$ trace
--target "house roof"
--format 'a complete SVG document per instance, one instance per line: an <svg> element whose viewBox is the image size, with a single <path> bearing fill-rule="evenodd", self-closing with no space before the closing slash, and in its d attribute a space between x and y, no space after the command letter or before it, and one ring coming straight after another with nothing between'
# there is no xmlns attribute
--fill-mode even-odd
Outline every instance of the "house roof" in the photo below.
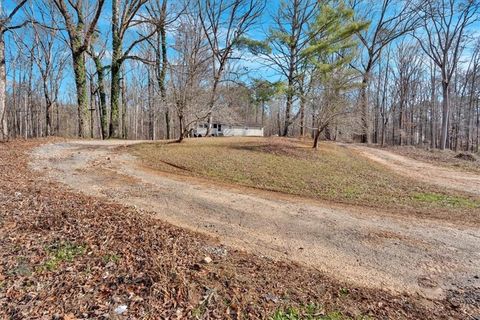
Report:
<svg viewBox="0 0 480 320"><path fill-rule="evenodd" d="M247 123L248 124L242 123L236 123L232 122L228 123L229 122L212 121L212 124L220 124L223 126L227 126L239 128L257 129L261 129L264 127L259 124L257 124ZM199 125L202 124L206 124L206 122L202 123L199 123Z"/></svg>

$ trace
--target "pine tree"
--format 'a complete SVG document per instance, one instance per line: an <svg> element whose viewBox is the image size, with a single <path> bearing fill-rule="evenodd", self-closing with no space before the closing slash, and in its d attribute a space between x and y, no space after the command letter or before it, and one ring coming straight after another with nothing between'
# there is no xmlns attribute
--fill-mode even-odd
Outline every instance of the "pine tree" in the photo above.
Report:
<svg viewBox="0 0 480 320"><path fill-rule="evenodd" d="M323 88L324 105L317 108L319 113L313 122L315 129L313 148L317 148L320 135L333 119L342 113L341 107L343 104L339 102L342 92L346 92L358 85L353 82L354 71L349 66L357 54L356 49L357 44L354 38L355 34L368 27L369 23L362 21L358 22L353 20L354 13L352 9L348 8L343 1L336 1L332 0L321 4L314 23L311 27L312 40L309 47L305 49L301 54L308 58L305 60L307 64L306 68L311 70L310 81Z"/></svg>

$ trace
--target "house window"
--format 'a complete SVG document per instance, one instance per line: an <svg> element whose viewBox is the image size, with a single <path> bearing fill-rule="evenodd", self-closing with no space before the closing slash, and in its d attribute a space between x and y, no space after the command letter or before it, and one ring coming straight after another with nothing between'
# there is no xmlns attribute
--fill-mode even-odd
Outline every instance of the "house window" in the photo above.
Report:
<svg viewBox="0 0 480 320"><path fill-rule="evenodd" d="M220 124L218 124L218 131L221 131L222 129L222 125Z"/></svg>
<svg viewBox="0 0 480 320"><path fill-rule="evenodd" d="M213 128L216 129L217 128L217 124L213 124Z"/></svg>

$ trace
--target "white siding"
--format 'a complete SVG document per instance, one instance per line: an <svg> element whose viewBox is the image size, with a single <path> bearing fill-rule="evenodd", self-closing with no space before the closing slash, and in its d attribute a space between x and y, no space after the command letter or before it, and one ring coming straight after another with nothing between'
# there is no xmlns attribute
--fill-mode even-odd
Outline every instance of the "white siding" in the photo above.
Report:
<svg viewBox="0 0 480 320"><path fill-rule="evenodd" d="M264 135L263 128L226 128L222 130L224 136L262 136Z"/></svg>
<svg viewBox="0 0 480 320"><path fill-rule="evenodd" d="M194 132L194 133L198 135L202 135L204 137L206 135L207 129L205 128L196 128Z"/></svg>
<svg viewBox="0 0 480 320"><path fill-rule="evenodd" d="M220 131L216 128L211 128L211 134L216 136L220 135L227 136L257 136L262 137L264 136L264 132L263 128L256 128L230 127L227 125L222 125L222 130ZM197 128L194 130L194 134L203 136L204 138L208 129L201 127L203 128Z"/></svg>

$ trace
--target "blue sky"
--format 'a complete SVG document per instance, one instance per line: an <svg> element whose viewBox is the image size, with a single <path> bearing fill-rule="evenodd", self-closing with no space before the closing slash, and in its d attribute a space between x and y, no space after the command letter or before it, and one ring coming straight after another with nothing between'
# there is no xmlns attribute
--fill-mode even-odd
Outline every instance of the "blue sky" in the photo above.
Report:
<svg viewBox="0 0 480 320"><path fill-rule="evenodd" d="M252 78L265 78L272 81L280 80L281 76L273 70L265 66L258 58L249 53L241 52L242 59L240 64L244 71L248 71L244 79L246 82ZM277 11L280 5L280 0L274 1L267 1L266 10L258 23L249 33L249 37L259 40L264 39L267 32L272 23L272 17ZM105 38L110 32L111 0L106 0L103 12L98 26ZM72 73L70 65L65 75L65 80L62 84L63 99L71 99L71 93L74 92L73 88ZM0 0L3 4L5 12L9 12L14 8L16 1L12 0ZM11 35L7 35L6 42L7 46L10 47L10 51L14 48ZM174 30L169 30L168 40L172 43ZM21 15L18 15L14 22L20 22L25 18ZM479 22L472 27L474 29L479 27ZM127 37L125 42L127 46L130 39ZM110 46L110 39L108 39L107 48ZM468 58L468 50L465 54L465 58ZM32 0L41 2L46 0ZM17 53L13 49L13 54ZM104 62L108 64L108 59ZM170 3L176 3L172 0ZM17 32L21 34L22 30ZM7 69L8 67L8 59L7 61Z"/></svg>
<svg viewBox="0 0 480 320"><path fill-rule="evenodd" d="M258 63L258 58L248 53L242 53L243 60L241 62L242 67L249 70L248 75L244 80L247 81L251 78L267 77L273 80L277 80L279 75L275 75L274 71ZM270 26L271 21L271 17L277 10L281 1L268 1L265 12L254 28L250 30L248 36L259 40L263 39ZM98 23L98 27L103 35L104 42L107 36L107 49L110 45L111 39L110 40L111 0L106 0L101 17ZM65 78L62 84L61 90L63 99L70 100L73 98L71 94L74 90L73 73L69 64L68 70L65 70ZM11 53L12 56L17 53L17 49L13 42L14 37L12 33L6 35L7 55ZM9 13L16 5L16 0L0 0L3 4L4 12ZM13 23L21 23L25 18L25 14L17 14ZM172 43L174 30L169 30L168 41ZM128 45L133 35L131 32L125 41L125 45ZM17 36L25 37L22 30L16 31ZM8 61L10 57L7 56L7 71L11 71L8 67ZM32 1L26 5L32 7ZM170 3L174 4L175 0L171 0ZM107 58L105 64L109 63ZM11 72L9 74L11 80ZM42 0L37 0L41 2Z"/></svg>

